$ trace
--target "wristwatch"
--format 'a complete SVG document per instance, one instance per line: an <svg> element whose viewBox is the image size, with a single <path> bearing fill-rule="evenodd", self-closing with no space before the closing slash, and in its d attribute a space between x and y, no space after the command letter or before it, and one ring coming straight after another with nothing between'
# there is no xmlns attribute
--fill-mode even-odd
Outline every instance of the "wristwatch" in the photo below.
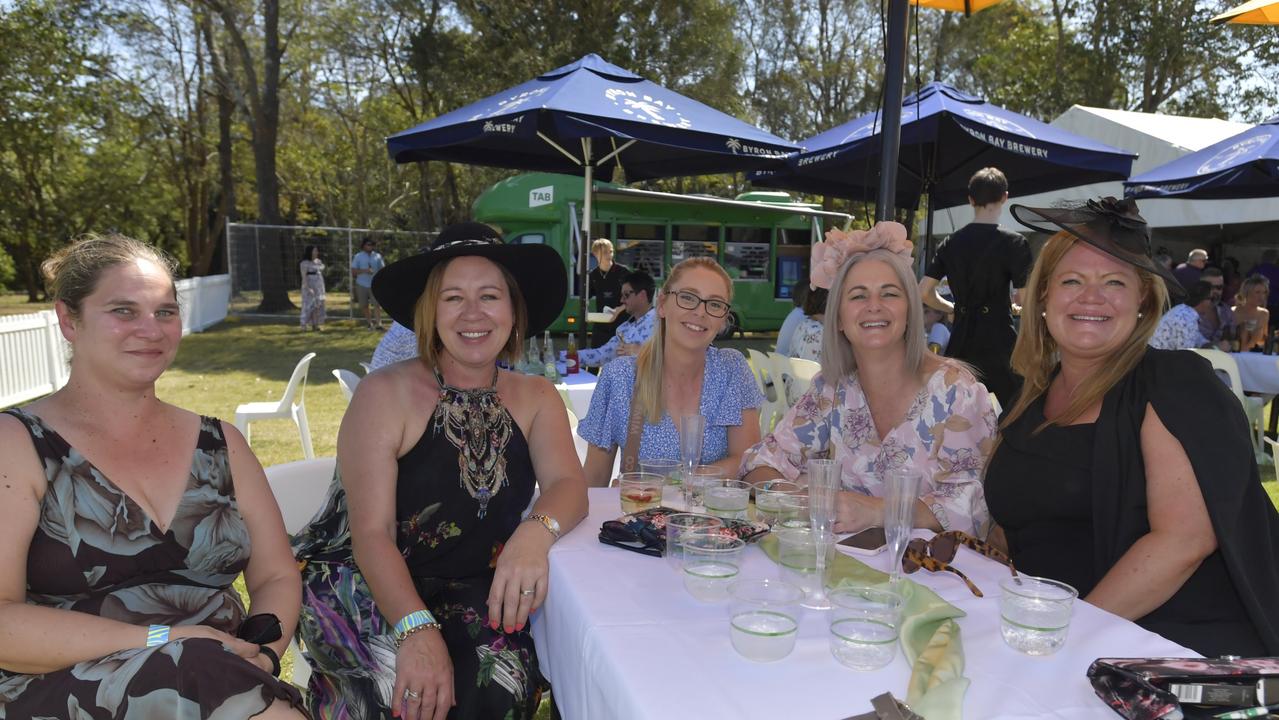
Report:
<svg viewBox="0 0 1279 720"><path fill-rule="evenodd" d="M557 539L559 538L561 533L558 521L548 515L541 513L532 513L525 517L525 521L537 521L549 532Z"/></svg>

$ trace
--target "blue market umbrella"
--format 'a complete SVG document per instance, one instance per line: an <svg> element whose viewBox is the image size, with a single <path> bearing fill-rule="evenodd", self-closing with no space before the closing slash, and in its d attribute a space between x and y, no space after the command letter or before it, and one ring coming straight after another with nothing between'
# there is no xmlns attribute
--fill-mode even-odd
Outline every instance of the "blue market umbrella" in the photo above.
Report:
<svg viewBox="0 0 1279 720"><path fill-rule="evenodd" d="M1279 197L1279 115L1239 134L1150 170L1124 182L1126 196L1136 198L1238 199L1268 197Z"/></svg>
<svg viewBox="0 0 1279 720"><path fill-rule="evenodd" d="M981 98L934 81L903 100L897 193L909 208L917 205L920 195L928 192L931 202L943 206L962 204L967 201L967 182L974 171L989 166L999 167L1009 178L1010 194L1023 195L1107 180L1127 179L1135 154L1047 125L1034 119L988 103ZM760 185L862 200L875 199L878 187L881 119L875 111L803 141L804 151L788 159L784 170L751 173L751 180Z"/></svg>
<svg viewBox="0 0 1279 720"><path fill-rule="evenodd" d="M749 170L773 165L799 148L789 142L703 104L658 85L590 54L568 65L387 138L389 154L399 163L439 160L508 168L584 175L588 178L610 179L615 168L622 167L630 180Z"/></svg>
<svg viewBox="0 0 1279 720"><path fill-rule="evenodd" d="M615 168L622 167L630 180L751 170L775 165L800 148L787 141L589 54L570 64L389 137L386 144L393 159L401 163L436 160L518 169L584 175L585 186L583 238L578 264L586 287L585 256L589 241L593 178L610 179Z"/></svg>

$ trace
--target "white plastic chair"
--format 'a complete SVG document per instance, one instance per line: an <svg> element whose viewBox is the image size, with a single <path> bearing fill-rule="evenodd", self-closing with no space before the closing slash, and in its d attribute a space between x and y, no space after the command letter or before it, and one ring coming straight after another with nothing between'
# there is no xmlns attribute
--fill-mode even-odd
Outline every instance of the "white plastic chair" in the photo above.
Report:
<svg viewBox="0 0 1279 720"><path fill-rule="evenodd" d="M1264 413L1265 401L1259 397L1245 396L1236 360L1228 354L1220 350L1195 348L1191 350L1208 359L1215 371L1225 375L1229 382L1229 387L1241 404L1250 428L1251 440L1257 464L1267 465L1270 461L1264 450Z"/></svg>
<svg viewBox="0 0 1279 720"><path fill-rule="evenodd" d="M777 389L783 412L794 404L793 394L791 387L794 377L791 365L791 358L774 351L767 354L774 379L774 384Z"/></svg>
<svg viewBox="0 0 1279 720"><path fill-rule="evenodd" d="M789 401L790 406L795 405L811 387L814 376L820 371L820 364L814 361L798 358L789 358L791 373L791 382L788 387Z"/></svg>
<svg viewBox="0 0 1279 720"><path fill-rule="evenodd" d="M361 379L358 375L351 371L344 369L333 369L332 373L337 380L347 402L351 401L354 392Z"/></svg>
<svg viewBox="0 0 1279 720"><path fill-rule="evenodd" d="M372 371L372 367L371 363L362 361L358 363L362 368L366 375Z"/></svg>
<svg viewBox="0 0 1279 720"><path fill-rule="evenodd" d="M239 405L235 413L235 425L245 437L247 443L250 439L250 423L257 420L270 419L292 419L299 429L304 458L313 460L314 454L304 402L304 392L309 366L316 353L312 352L305 355L296 366L283 395L278 401L252 402Z"/></svg>
<svg viewBox="0 0 1279 720"><path fill-rule="evenodd" d="M1276 481L1279 481L1279 441L1263 436L1264 442L1270 446L1272 455ZM1272 413L1277 410L1272 409Z"/></svg>
<svg viewBox="0 0 1279 720"><path fill-rule="evenodd" d="M283 516L286 533L292 535L304 529L323 505L335 470L336 458L325 457L298 461L276 465L265 468L266 478ZM311 671L308 662L302 657L300 648L295 637L290 639L290 647L295 653L292 682L303 688L307 687Z"/></svg>
<svg viewBox="0 0 1279 720"><path fill-rule="evenodd" d="M747 349L748 357L759 388L765 399L760 411L760 427L762 435L766 435L771 431L774 421L785 412L784 388L779 381L774 382L772 366L768 356L761 352L753 349Z"/></svg>

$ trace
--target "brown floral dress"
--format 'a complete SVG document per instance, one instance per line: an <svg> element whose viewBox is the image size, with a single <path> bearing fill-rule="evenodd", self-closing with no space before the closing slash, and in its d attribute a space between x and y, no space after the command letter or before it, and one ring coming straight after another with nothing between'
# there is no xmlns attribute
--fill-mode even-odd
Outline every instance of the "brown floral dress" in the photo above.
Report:
<svg viewBox="0 0 1279 720"><path fill-rule="evenodd" d="M236 505L225 440L218 419L203 417L188 484L170 529L163 533L136 503L39 418L16 409L5 411L26 424L48 480L39 523L28 552L27 602L38 605L93 614L140 626L203 624L235 635L246 612L232 583L249 562L250 544L246 527ZM0 670L0 718L148 719L247 718L263 712L277 697L301 709L299 691L227 650L216 640L191 638L152 647L131 648L40 676Z"/></svg>

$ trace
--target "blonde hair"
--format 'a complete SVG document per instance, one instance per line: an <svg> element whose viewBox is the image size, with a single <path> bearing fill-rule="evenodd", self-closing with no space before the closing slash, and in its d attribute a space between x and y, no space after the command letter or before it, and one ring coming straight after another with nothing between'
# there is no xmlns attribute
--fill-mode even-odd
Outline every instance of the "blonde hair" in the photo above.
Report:
<svg viewBox="0 0 1279 720"><path fill-rule="evenodd" d="M1062 230L1048 239L1034 265L1027 283L1018 336L1011 357L1011 368L1024 378L1022 389L1000 427L1007 428L1041 395L1046 392L1059 359L1058 345L1048 330L1042 313L1046 303L1048 285L1057 266L1070 249L1082 240ZM1147 345L1168 305L1168 291L1162 278L1146 270L1133 266L1140 280L1139 318L1131 335L1106 363L1080 383L1064 412L1059 416L1046 421L1036 431L1053 424L1068 425L1097 402L1137 365L1146 352Z"/></svg>
<svg viewBox="0 0 1279 720"><path fill-rule="evenodd" d="M823 326L823 338L821 356L822 377L832 384L840 378L851 376L858 370L852 347L842 331L840 320L840 312L846 281L853 265L865 260L877 260L885 263L892 269L904 293L908 308L905 333L905 360L908 370L913 374L918 372L927 351L922 301L909 261L898 254L882 248L856 253L847 258L837 273L835 281L828 295Z"/></svg>
<svg viewBox="0 0 1279 720"><path fill-rule="evenodd" d="M635 399L637 410L646 423L658 423L665 411L662 402L662 380L666 331L666 319L659 316L653 333L638 354L635 365ZM695 268L702 268L714 272L724 280L727 290L727 300L731 302L733 294L733 284L729 275L714 259L707 257L693 257L682 261L673 267L658 294L658 298L671 291L684 271Z"/></svg>
<svg viewBox="0 0 1279 720"><path fill-rule="evenodd" d="M439 263L431 270L424 288L415 305L414 312L414 328L420 360L430 369L438 368L439 354L443 346L436 327L439 297L446 269L457 257ZM502 264L492 262L500 271L506 283L512 308L513 324L507 341L498 358L512 364L517 362L522 351L523 339L527 326L527 311L522 293L515 279Z"/></svg>
<svg viewBox="0 0 1279 720"><path fill-rule="evenodd" d="M605 238L599 238L592 242L590 253L594 254L606 250L611 253L614 251L613 245L609 239Z"/></svg>
<svg viewBox="0 0 1279 720"><path fill-rule="evenodd" d="M1247 296L1250 290L1257 286L1262 286L1269 290L1269 278L1259 274L1255 274L1245 279L1241 284L1239 289L1236 294L1235 301L1236 305L1244 306L1247 301Z"/></svg>
<svg viewBox="0 0 1279 720"><path fill-rule="evenodd" d="M50 300L63 302L72 317L78 319L84 298L93 293L103 273L112 267L131 263L139 259L151 261L165 271L172 284L177 264L168 254L155 247L126 236L114 233L103 234L89 233L78 238L71 244L60 249L42 263L41 270L45 279L47 296ZM176 302L177 296L175 283L172 291Z"/></svg>

